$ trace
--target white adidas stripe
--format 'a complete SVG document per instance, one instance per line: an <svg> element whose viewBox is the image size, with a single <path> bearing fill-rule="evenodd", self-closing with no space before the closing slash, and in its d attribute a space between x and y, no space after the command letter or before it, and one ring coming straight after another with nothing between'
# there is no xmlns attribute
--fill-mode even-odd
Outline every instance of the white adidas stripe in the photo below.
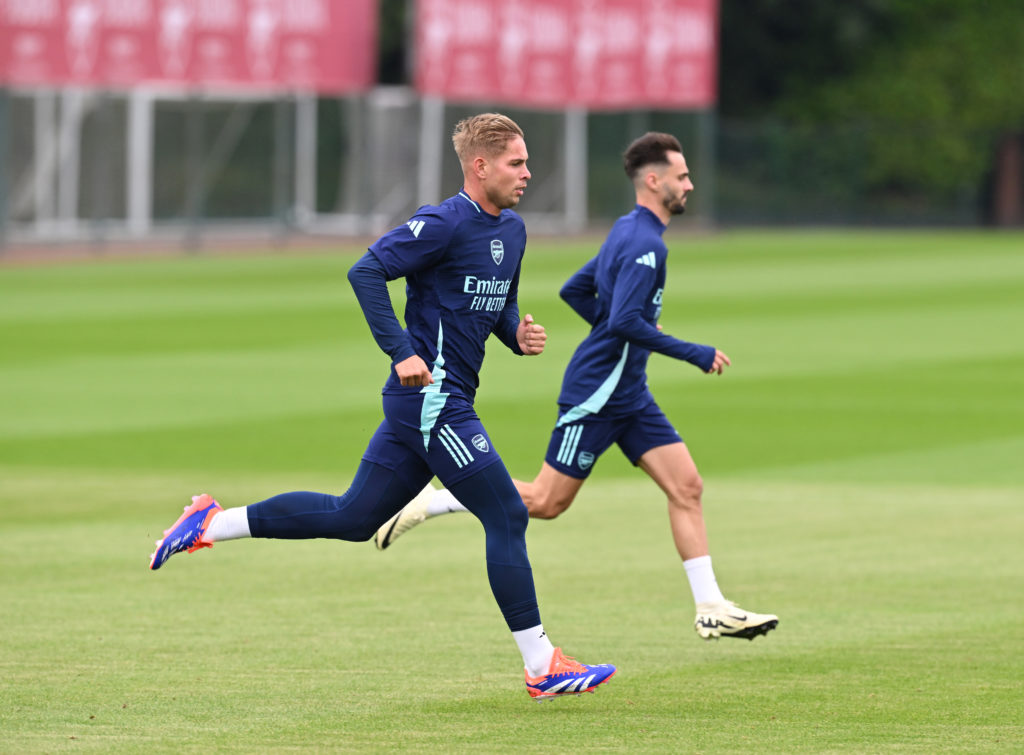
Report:
<svg viewBox="0 0 1024 755"><path fill-rule="evenodd" d="M656 269L656 254L652 251L638 257L635 261L636 263L651 267Z"/></svg>
<svg viewBox="0 0 1024 755"><path fill-rule="evenodd" d="M553 693L557 692L561 690L568 685L573 684L574 679L569 679L560 683L548 688L543 692L547 693Z"/></svg>
<svg viewBox="0 0 1024 755"><path fill-rule="evenodd" d="M566 464L571 464L575 457L583 429L583 425L578 425L572 439Z"/></svg>
<svg viewBox="0 0 1024 755"><path fill-rule="evenodd" d="M447 423L439 431L438 436L460 468L473 461L474 457L459 437L454 432Z"/></svg>
<svg viewBox="0 0 1024 755"><path fill-rule="evenodd" d="M439 440L448 452L460 470L466 464L452 447L449 442L443 434L439 432L438 435Z"/></svg>
<svg viewBox="0 0 1024 755"><path fill-rule="evenodd" d="M409 220L406 225L412 230L414 237L418 238L421 231L425 224L425 222L421 220Z"/></svg>
<svg viewBox="0 0 1024 755"><path fill-rule="evenodd" d="M463 453L468 459L470 462L474 460L474 457L460 437L456 435L447 423L444 427L452 441L457 444Z"/></svg>
<svg viewBox="0 0 1024 755"><path fill-rule="evenodd" d="M568 442L568 438L573 427L571 426L564 429L562 442L556 457L560 463L565 463L565 452Z"/></svg>
<svg viewBox="0 0 1024 755"><path fill-rule="evenodd" d="M564 432L561 446L558 454L556 458L560 462L567 465L571 465L576 452L583 429L583 425L574 425L566 428Z"/></svg>

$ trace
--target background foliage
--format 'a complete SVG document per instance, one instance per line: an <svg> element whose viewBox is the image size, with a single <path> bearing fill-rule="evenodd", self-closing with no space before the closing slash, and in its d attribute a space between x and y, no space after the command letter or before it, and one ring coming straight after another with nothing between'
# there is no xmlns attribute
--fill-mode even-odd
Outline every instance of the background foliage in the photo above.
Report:
<svg viewBox="0 0 1024 755"><path fill-rule="evenodd" d="M1020 3L949 0L865 0L842 3L722 0L721 113L728 117L780 120L807 128L830 129L837 153L851 156L848 173L867 193L881 193L898 206L923 202L946 204L962 195L982 205L989 201L989 185L1000 140L1024 132L1024 10ZM795 149L803 142L800 129L788 133Z"/></svg>

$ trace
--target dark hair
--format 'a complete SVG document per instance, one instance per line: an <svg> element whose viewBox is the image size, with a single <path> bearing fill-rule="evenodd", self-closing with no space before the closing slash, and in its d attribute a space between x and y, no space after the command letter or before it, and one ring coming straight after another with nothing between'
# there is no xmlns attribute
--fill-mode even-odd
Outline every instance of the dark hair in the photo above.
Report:
<svg viewBox="0 0 1024 755"><path fill-rule="evenodd" d="M682 153L682 148L677 138L671 134L656 132L648 132L631 143L623 154L624 169L630 180L635 179L637 175L644 166L656 163L668 164L667 153L673 151Z"/></svg>

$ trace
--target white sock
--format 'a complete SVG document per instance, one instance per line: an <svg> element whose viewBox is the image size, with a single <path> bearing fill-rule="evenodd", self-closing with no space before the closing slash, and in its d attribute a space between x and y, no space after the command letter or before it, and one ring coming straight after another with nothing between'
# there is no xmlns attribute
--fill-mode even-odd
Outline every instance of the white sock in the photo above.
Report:
<svg viewBox="0 0 1024 755"><path fill-rule="evenodd" d="M433 516L443 514L469 511L446 489L442 488L434 491L433 495L427 505L427 516Z"/></svg>
<svg viewBox="0 0 1024 755"><path fill-rule="evenodd" d="M512 633L522 655L527 673L532 677L547 675L554 652L554 647L547 636L541 623L533 628L517 631Z"/></svg>
<svg viewBox="0 0 1024 755"><path fill-rule="evenodd" d="M695 603L724 603L725 599L718 586L713 569L710 554L683 561L683 565L686 571Z"/></svg>
<svg viewBox="0 0 1024 755"><path fill-rule="evenodd" d="M224 510L215 514L202 539L207 542L213 542L243 538L251 536L247 514L247 507L236 507Z"/></svg>

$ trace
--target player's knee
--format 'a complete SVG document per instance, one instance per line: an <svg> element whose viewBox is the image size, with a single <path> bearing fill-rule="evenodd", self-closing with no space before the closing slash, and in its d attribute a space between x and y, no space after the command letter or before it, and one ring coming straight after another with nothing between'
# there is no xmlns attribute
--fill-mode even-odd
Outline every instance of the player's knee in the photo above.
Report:
<svg viewBox="0 0 1024 755"><path fill-rule="evenodd" d="M527 502L530 517L542 519L554 519L564 512L572 502L572 498L548 495L546 496L536 496Z"/></svg>
<svg viewBox="0 0 1024 755"><path fill-rule="evenodd" d="M681 508L691 509L700 507L704 488L703 481L699 474L695 473L684 478L670 491L669 500L671 505Z"/></svg>
<svg viewBox="0 0 1024 755"><path fill-rule="evenodd" d="M515 503L507 507L508 524L510 533L514 536L521 536L524 538L530 515L526 507L518 499Z"/></svg>

